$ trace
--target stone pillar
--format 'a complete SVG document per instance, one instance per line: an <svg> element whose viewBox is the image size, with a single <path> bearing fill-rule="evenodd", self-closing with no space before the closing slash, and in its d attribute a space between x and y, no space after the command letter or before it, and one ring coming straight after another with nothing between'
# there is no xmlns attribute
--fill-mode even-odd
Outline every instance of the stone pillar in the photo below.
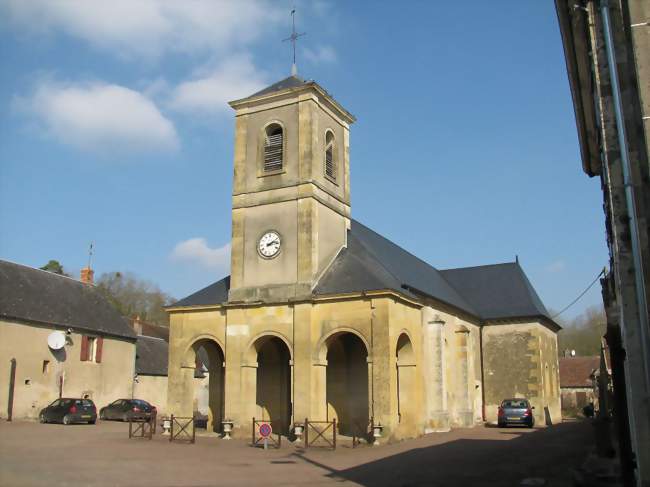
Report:
<svg viewBox="0 0 650 487"><path fill-rule="evenodd" d="M470 375L469 358L470 354L469 331L463 328L463 329L456 331L456 352L458 376L457 392L458 390L456 409L460 425L464 427L472 426L474 422L473 413L473 403L470 399L470 395L469 390L470 386L469 373Z"/></svg>
<svg viewBox="0 0 650 487"><path fill-rule="evenodd" d="M445 371L445 362L444 321L429 307L423 307L422 312L423 340L423 371L425 406L425 433L450 430L447 404L447 389Z"/></svg>
<svg viewBox="0 0 650 487"><path fill-rule="evenodd" d="M312 395L312 369L313 367L311 326L312 308L312 304L295 304L293 308L293 349L293 384L292 399L293 403L292 418L293 423L302 423L306 417L312 418L311 404L313 398L319 397ZM320 418L313 418L316 420L322 419Z"/></svg>
<svg viewBox="0 0 650 487"><path fill-rule="evenodd" d="M372 325L372 333L373 337L372 344L373 349L369 352L369 356L372 361L372 377L367 378L372 384L373 396L370 400L375 423L383 425L385 437L390 437L397 418L396 409L396 383L395 366L391 367L391 359L395 352L391 350L389 323L390 301L385 299L372 299L373 312Z"/></svg>

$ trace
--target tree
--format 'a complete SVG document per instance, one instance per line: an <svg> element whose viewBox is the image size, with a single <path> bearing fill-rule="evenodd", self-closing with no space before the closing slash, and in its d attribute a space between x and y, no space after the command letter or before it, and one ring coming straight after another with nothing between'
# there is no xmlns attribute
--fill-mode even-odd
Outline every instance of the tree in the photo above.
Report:
<svg viewBox="0 0 650 487"><path fill-rule="evenodd" d="M169 326L169 318L163 307L174 302L174 298L160 290L158 286L148 281L140 279L131 273L109 272L101 275L96 284L97 288L109 299L122 315L129 317L139 316L144 321L164 326Z"/></svg>
<svg viewBox="0 0 650 487"><path fill-rule="evenodd" d="M559 352L562 356L564 350L575 350L577 355L583 356L596 355L600 354L601 340L606 331L606 316L602 306L591 306L571 321L559 323L564 327L558 334Z"/></svg>
<svg viewBox="0 0 650 487"><path fill-rule="evenodd" d="M50 260L47 264L40 268L42 270L61 275L70 277L69 276L64 270L63 266L56 260Z"/></svg>

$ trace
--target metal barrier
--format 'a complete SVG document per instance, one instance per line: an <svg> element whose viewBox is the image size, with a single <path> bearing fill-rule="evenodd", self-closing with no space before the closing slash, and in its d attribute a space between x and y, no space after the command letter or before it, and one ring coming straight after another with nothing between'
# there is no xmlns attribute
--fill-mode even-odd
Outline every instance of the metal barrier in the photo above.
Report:
<svg viewBox="0 0 650 487"><path fill-rule="evenodd" d="M257 447L263 444L264 439L268 439L271 446L277 449L281 447L281 435L278 433L274 439L272 434L268 436L262 436L259 431L259 426L263 424L270 424L270 421L266 420L256 420L253 416L252 421L252 439L251 446Z"/></svg>
<svg viewBox="0 0 650 487"><path fill-rule="evenodd" d="M354 420L352 423L353 428L352 443L353 448L356 448L360 443L360 439L365 439L367 443L371 443L373 439L374 423L374 418L371 417L367 422L364 428L364 419L358 420Z"/></svg>
<svg viewBox="0 0 650 487"><path fill-rule="evenodd" d="M155 432L155 416L146 420L140 419L135 420L133 419L129 419L129 439L136 438L146 438L150 440Z"/></svg>
<svg viewBox="0 0 650 487"><path fill-rule="evenodd" d="M195 433L194 416L190 417L177 417L172 414L170 420L171 418L170 442L177 441L186 441L190 443L195 443ZM191 432L187 430L191 426Z"/></svg>
<svg viewBox="0 0 650 487"><path fill-rule="evenodd" d="M336 437L337 433L336 426L336 417L331 421L310 421L305 417L304 434L304 442L305 448L313 447L317 440L322 439L325 444L317 445L318 446L328 447L334 450L336 449ZM332 440L330 441L325 435L326 432L331 429L332 433ZM310 441L309 434L310 427L316 435Z"/></svg>

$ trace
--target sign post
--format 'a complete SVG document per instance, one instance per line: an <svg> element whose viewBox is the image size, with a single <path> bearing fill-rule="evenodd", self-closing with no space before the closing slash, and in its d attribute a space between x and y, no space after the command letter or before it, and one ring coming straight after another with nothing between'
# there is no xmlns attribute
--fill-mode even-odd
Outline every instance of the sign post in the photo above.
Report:
<svg viewBox="0 0 650 487"><path fill-rule="evenodd" d="M259 427L259 433L263 440L264 449L267 450L268 448L268 438L271 436L272 432L272 428L270 424L271 423L262 423Z"/></svg>

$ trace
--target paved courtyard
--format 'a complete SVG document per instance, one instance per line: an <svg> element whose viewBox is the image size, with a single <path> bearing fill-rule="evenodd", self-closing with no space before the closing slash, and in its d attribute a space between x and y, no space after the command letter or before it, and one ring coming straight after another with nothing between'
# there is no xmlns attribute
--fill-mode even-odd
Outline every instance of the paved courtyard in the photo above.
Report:
<svg viewBox="0 0 650 487"><path fill-rule="evenodd" d="M544 478L547 486L571 486L571 470L583 461L592 443L592 428L588 422L568 422L552 427L532 430L487 428L460 429L386 446L352 448L343 445L335 451L310 449L306 451L288 443L279 450L252 449L242 440L225 441L211 437L197 437L196 444L171 444L160 434L152 440L128 440L128 425L102 421L95 425L67 426L26 422L9 423L2 421L0 425L0 486L15 486L272 486L310 485L315 486L393 486L404 487L427 486L518 486L524 478Z"/></svg>

